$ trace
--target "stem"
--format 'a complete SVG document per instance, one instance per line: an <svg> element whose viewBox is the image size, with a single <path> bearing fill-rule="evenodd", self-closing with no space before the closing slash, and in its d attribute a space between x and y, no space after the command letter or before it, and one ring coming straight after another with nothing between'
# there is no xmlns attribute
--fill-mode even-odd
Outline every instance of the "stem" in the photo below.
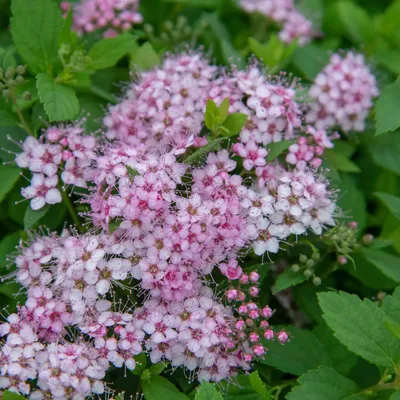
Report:
<svg viewBox="0 0 400 400"><path fill-rule="evenodd" d="M14 92L11 92L11 98L17 114L19 118L22 128L26 130L29 134L29 135L34 136L34 135L31 129L27 123L17 102L16 99Z"/></svg>
<svg viewBox="0 0 400 400"><path fill-rule="evenodd" d="M80 221L72 202L68 195L68 194L65 190L61 190L63 200L77 228L80 233L84 232L84 229Z"/></svg>

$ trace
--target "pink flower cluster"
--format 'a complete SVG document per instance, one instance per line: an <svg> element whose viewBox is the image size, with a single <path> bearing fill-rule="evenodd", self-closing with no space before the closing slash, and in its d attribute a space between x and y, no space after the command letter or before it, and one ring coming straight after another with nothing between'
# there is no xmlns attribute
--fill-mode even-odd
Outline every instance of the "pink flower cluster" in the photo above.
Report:
<svg viewBox="0 0 400 400"><path fill-rule="evenodd" d="M135 369L137 354L147 351L153 364L165 359L174 367L184 367L203 379L217 381L230 378L240 370L249 370L254 361L265 356L268 350L261 339L288 341L286 332L275 332L269 323L273 310L257 305L259 275L240 266L238 260L252 248L256 255L279 252L280 244L291 235L320 234L324 228L334 224L335 204L326 180L314 173L324 149L333 145L325 131L307 127L307 144L299 136L303 129L301 110L295 100L295 88L278 81L269 81L255 65L243 71L224 71L210 64L203 56L194 53L168 56L162 66L143 74L130 86L126 97L106 114L104 140L84 135L80 126L48 128L40 140L29 138L23 143L23 153L17 156L18 165L27 168L45 180L61 178L64 183L88 189L82 200L88 210L84 215L93 231L78 235L67 231L34 238L15 259L16 269L12 275L27 291L27 301L0 328L6 342L1 348L0 388L8 388L38 398L66 398L79 399L108 391L103 380L108 367ZM242 175L236 173L238 162L227 149L203 154L204 161L195 165L185 163L186 157L209 140L202 135L205 104L210 98L218 104L229 98L231 112L244 112L249 118L232 150L243 162ZM293 138L299 141L285 156L296 168L289 170L276 161L266 164L267 144ZM211 275L221 276L230 283L222 298L215 296ZM135 307L128 301L124 307L114 299L122 290L127 298L134 291L139 304ZM33 196L33 205L50 201L41 192Z"/></svg>
<svg viewBox="0 0 400 400"><path fill-rule="evenodd" d="M304 45L310 42L315 34L312 23L303 16L296 8L293 0L239 0L239 4L242 9L249 13L257 12L282 25L282 29L279 34L279 38L286 43L290 43L297 38L299 45Z"/></svg>
<svg viewBox="0 0 400 400"><path fill-rule="evenodd" d="M306 117L307 121L315 125L317 129L326 129L335 126L337 126L345 132L354 131L363 131L365 128L365 121L373 104L372 100L379 95L379 92L375 78L366 64L363 55L350 52L343 56L335 53L331 58L330 62L316 78L314 84L308 94L315 100L311 104L310 109Z"/></svg>
<svg viewBox="0 0 400 400"><path fill-rule="evenodd" d="M73 6L73 28L81 35L95 31L100 30L104 31L104 37L115 37L118 33L130 30L136 24L140 24L143 20L142 16L139 12L139 8L140 0L81 0L81 2ZM62 10L67 13L71 5L68 1L63 1L61 5Z"/></svg>
<svg viewBox="0 0 400 400"><path fill-rule="evenodd" d="M57 186L59 181L58 174L61 171L60 177L62 182L67 185L71 185L83 188L87 187L86 180L90 180L90 176L87 175L87 168L95 157L94 151L97 145L96 137L84 134L84 130L80 125L67 127L49 127L39 141L31 136L27 137L22 146L23 152L16 157L16 164L21 168L29 169L33 174L31 181L31 185L22 189L21 193L24 198L31 199L30 203L32 210L37 210L45 206L45 204L55 204L62 201L60 191Z"/></svg>

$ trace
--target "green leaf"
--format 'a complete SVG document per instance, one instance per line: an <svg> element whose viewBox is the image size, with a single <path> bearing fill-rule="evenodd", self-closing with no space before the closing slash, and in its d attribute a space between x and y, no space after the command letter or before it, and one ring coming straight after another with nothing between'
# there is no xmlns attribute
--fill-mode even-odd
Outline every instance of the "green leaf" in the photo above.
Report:
<svg viewBox="0 0 400 400"><path fill-rule="evenodd" d="M391 397L390 396L390 400L400 400L400 391L396 391L398 392L393 393Z"/></svg>
<svg viewBox="0 0 400 400"><path fill-rule="evenodd" d="M361 171L359 167L344 155L340 153L333 150L326 150L324 154L329 161L331 166L335 168L339 171L347 172L352 173L360 173Z"/></svg>
<svg viewBox="0 0 400 400"><path fill-rule="evenodd" d="M300 377L298 381L299 386L295 386L287 396L287 400L356 400L367 399L367 396L355 396L361 389L352 381L346 378L331 368L323 366L318 369L311 371Z"/></svg>
<svg viewBox="0 0 400 400"><path fill-rule="evenodd" d="M269 151L267 158L267 161L270 162L277 158L280 155L286 150L293 144L295 143L295 140L283 140L283 141L267 144L267 148Z"/></svg>
<svg viewBox="0 0 400 400"><path fill-rule="evenodd" d="M391 322L386 320L385 325L392 333L397 339L400 339L400 324Z"/></svg>
<svg viewBox="0 0 400 400"><path fill-rule="evenodd" d="M108 68L113 66L125 55L129 53L133 53L137 47L136 38L133 36L128 34L124 34L113 38L109 38L103 39L95 43L89 51L88 55L92 60L87 67L93 70L98 70Z"/></svg>
<svg viewBox="0 0 400 400"><path fill-rule="evenodd" d="M0 126L0 156L1 160L6 161L15 161L15 154L20 153L22 148L14 142L20 143L27 137L28 133L23 129L19 127L15 126L10 126L4 127Z"/></svg>
<svg viewBox="0 0 400 400"><path fill-rule="evenodd" d="M268 400L272 399L272 398L263 382L260 377L258 371L253 371L249 376L250 383L253 388L263 399Z"/></svg>
<svg viewBox="0 0 400 400"><path fill-rule="evenodd" d="M400 323L400 286L395 289L395 290L392 295L386 296L384 299L383 304L383 308L387 316L389 316L392 320L393 321L397 323Z"/></svg>
<svg viewBox="0 0 400 400"><path fill-rule="evenodd" d="M210 383L205 381L202 381L197 392L196 391L195 400L223 400L222 394L218 392L218 391L213 384Z"/></svg>
<svg viewBox="0 0 400 400"><path fill-rule="evenodd" d="M308 80L313 81L316 76L321 72L324 67L328 64L330 56L328 51L319 47L315 45L309 45L297 48L294 52L293 59L293 63L303 74ZM314 62L310 62L311 59Z"/></svg>
<svg viewBox="0 0 400 400"><path fill-rule="evenodd" d="M41 103L43 104L50 121L51 122L74 120L78 116L79 110L79 103L74 90L70 87L55 82L51 76L45 73L42 73L36 76L36 83Z"/></svg>
<svg viewBox="0 0 400 400"><path fill-rule="evenodd" d="M217 122L216 121L218 117L218 108L214 101L212 100L208 100L206 104L206 108L205 117L204 121L206 126L209 130L213 130L215 125Z"/></svg>
<svg viewBox="0 0 400 400"><path fill-rule="evenodd" d="M231 384L225 381L220 382L222 387L221 391L225 394L223 395L224 400L264 400L264 397L257 392L253 387L250 381L250 375L239 375L235 377L235 385Z"/></svg>
<svg viewBox="0 0 400 400"><path fill-rule="evenodd" d="M221 103L218 108L219 115L222 121L220 122L224 122L227 117L228 116L230 103L229 102L229 98L225 98Z"/></svg>
<svg viewBox="0 0 400 400"><path fill-rule="evenodd" d="M339 341L333 334L332 330L330 330L328 326L322 322L322 323L315 328L313 330L314 335L319 339L331 360L331 366L337 370L337 371L346 375L353 369L357 362L357 356L352 353L343 345Z"/></svg>
<svg viewBox="0 0 400 400"><path fill-rule="evenodd" d="M160 376L153 376L148 380L141 380L143 393L146 400L161 400L159 399L168 400L190 400L187 396L178 390L178 388L174 385L167 379Z"/></svg>
<svg viewBox="0 0 400 400"><path fill-rule="evenodd" d="M0 110L0 126L17 126L19 122L17 118L14 114L12 114L5 110Z"/></svg>
<svg viewBox="0 0 400 400"><path fill-rule="evenodd" d="M128 172L129 177L130 177L132 181L134 177L139 175L139 172L131 167L127 165L126 164L126 168Z"/></svg>
<svg viewBox="0 0 400 400"><path fill-rule="evenodd" d="M293 339L282 346L278 341L270 342L263 342L269 349L268 355L261 363L272 366L284 372L296 375L301 375L312 369L316 368L321 365L332 366L332 360L317 336L312 332L291 326L284 329L289 331Z"/></svg>
<svg viewBox="0 0 400 400"><path fill-rule="evenodd" d="M20 55L32 71L37 72L50 70L51 66L58 58L58 43L60 32L64 23L60 9L53 0L13 0L11 6L13 16L11 19L11 31L14 43Z"/></svg>
<svg viewBox="0 0 400 400"><path fill-rule="evenodd" d="M16 61L14 56L15 50L14 46L10 47L5 51L3 58L2 66L4 70L8 70L6 69L10 67L15 68L16 66Z"/></svg>
<svg viewBox="0 0 400 400"><path fill-rule="evenodd" d="M363 301L356 296L342 292L338 293L329 292L325 292L318 295L320 305L323 311L323 316L329 327L333 330L336 337L351 351L365 359L375 364L387 367L392 367L397 363L400 358L400 343L385 327L386 316L383 310L367 299Z"/></svg>
<svg viewBox="0 0 400 400"><path fill-rule="evenodd" d="M388 277L396 282L400 282L400 257L394 256L386 252L369 248L362 248L362 254L366 260L372 264Z"/></svg>
<svg viewBox="0 0 400 400"><path fill-rule="evenodd" d="M68 13L64 21L60 34L59 41L59 45L67 44L67 45L71 44L73 36L77 35L72 31L73 17L73 13L72 6L70 6Z"/></svg>
<svg viewBox="0 0 400 400"><path fill-rule="evenodd" d="M193 153L184 159L184 163L188 164L192 164L200 161L210 152L218 150L222 141L226 139L224 138L218 138L216 139L211 141L206 145L197 150Z"/></svg>
<svg viewBox="0 0 400 400"><path fill-rule="evenodd" d="M7 391L5 391L2 396L2 399L5 400L21 400L25 399L25 397L19 394L13 392Z"/></svg>
<svg viewBox="0 0 400 400"><path fill-rule="evenodd" d="M131 54L131 59L130 64L132 68L137 68L142 71L149 70L156 66L160 65L161 61L160 57L149 42L146 42L139 48Z"/></svg>
<svg viewBox="0 0 400 400"><path fill-rule="evenodd" d="M387 132L392 132L400 127L400 114L398 111L400 108L400 80L398 80L384 88L379 97L376 103L376 127L377 125L376 136Z"/></svg>
<svg viewBox="0 0 400 400"><path fill-rule="evenodd" d="M19 178L20 176L20 170L19 168L2 165L0 163L0 183L1 181L0 190L0 202L2 201L7 194L12 188Z"/></svg>
<svg viewBox="0 0 400 400"><path fill-rule="evenodd" d="M41 218L45 216L45 214L49 211L50 207L51 206L47 205L46 206L36 211L32 210L31 207L27 207L24 217L24 228L27 229L31 229Z"/></svg>
<svg viewBox="0 0 400 400"><path fill-rule="evenodd" d="M331 5L326 12L324 22L324 31L326 31L333 35L343 35L355 43L368 43L374 40L374 25L372 20L366 11L359 6L351 2L345 1L339 1Z"/></svg>
<svg viewBox="0 0 400 400"><path fill-rule="evenodd" d="M274 294L279 292L283 290L296 285L305 281L307 279L306 278L302 272L295 272L290 268L289 268L279 275L272 289L272 290Z"/></svg>
<svg viewBox="0 0 400 400"><path fill-rule="evenodd" d="M393 172L400 175L400 165L398 157L400 153L400 131L395 131L397 132L390 133L380 136L374 138L368 142L368 149L376 165L380 166Z"/></svg>
<svg viewBox="0 0 400 400"><path fill-rule="evenodd" d="M152 376L160 375L164 370L167 366L167 364L162 362L160 362L158 363L153 365L149 368L149 372L150 370Z"/></svg>
<svg viewBox="0 0 400 400"><path fill-rule="evenodd" d="M378 192L374 194L377 197L381 200L394 216L399 220L400 220L400 197L397 197L387 193Z"/></svg>
<svg viewBox="0 0 400 400"><path fill-rule="evenodd" d="M0 244L0 268L2 268L6 267L8 262L7 260L7 256L12 253L15 249L15 248L19 243L21 235L21 232L15 232L7 235L1 239Z"/></svg>
<svg viewBox="0 0 400 400"><path fill-rule="evenodd" d="M246 114L240 113L233 113L229 115L228 115L223 124L223 125L229 132L230 133L225 136L233 136L239 134L246 123L248 117Z"/></svg>

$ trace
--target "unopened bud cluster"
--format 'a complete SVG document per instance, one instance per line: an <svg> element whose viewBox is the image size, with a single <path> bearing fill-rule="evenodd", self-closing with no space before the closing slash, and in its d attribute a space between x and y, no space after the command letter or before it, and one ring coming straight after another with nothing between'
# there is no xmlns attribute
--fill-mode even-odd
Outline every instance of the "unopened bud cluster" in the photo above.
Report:
<svg viewBox="0 0 400 400"><path fill-rule="evenodd" d="M0 68L0 91L5 99L8 99L13 96L14 91L16 87L24 83L24 79L23 75L25 75L26 71L26 67L22 65L19 65L14 68L10 66L6 69ZM30 100L31 96L30 92L24 92L22 96L23 100Z"/></svg>
<svg viewBox="0 0 400 400"><path fill-rule="evenodd" d="M299 259L299 263L295 264L291 266L292 271L298 273L302 273L307 280L312 278L312 282L318 287L321 283L321 278L315 275L315 268L318 263L320 259L320 252L314 252L310 257L305 256L307 255L300 254Z"/></svg>

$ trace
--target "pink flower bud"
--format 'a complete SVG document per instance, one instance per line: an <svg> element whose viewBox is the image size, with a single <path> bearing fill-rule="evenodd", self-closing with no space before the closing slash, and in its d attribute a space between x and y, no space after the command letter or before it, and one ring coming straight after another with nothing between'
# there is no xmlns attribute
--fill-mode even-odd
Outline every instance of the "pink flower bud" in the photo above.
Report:
<svg viewBox="0 0 400 400"><path fill-rule="evenodd" d="M251 310L249 313L249 317L253 319L257 319L259 316L259 311L257 310Z"/></svg>
<svg viewBox="0 0 400 400"><path fill-rule="evenodd" d="M245 326L245 322L242 320L238 320L235 325L236 329L241 330L243 330Z"/></svg>
<svg viewBox="0 0 400 400"><path fill-rule="evenodd" d="M358 226L358 225L356 221L352 221L347 224L350 229L356 230Z"/></svg>
<svg viewBox="0 0 400 400"><path fill-rule="evenodd" d="M253 358L251 354L245 354L244 357L244 361L247 362L251 362Z"/></svg>
<svg viewBox="0 0 400 400"><path fill-rule="evenodd" d="M266 328L270 326L269 325L268 321L264 320L262 320L260 324L261 329L262 328Z"/></svg>
<svg viewBox="0 0 400 400"><path fill-rule="evenodd" d="M253 343L258 342L259 340L259 335L255 332L251 332L249 335L249 341Z"/></svg>
<svg viewBox="0 0 400 400"><path fill-rule="evenodd" d="M342 265L343 265L347 264L348 260L347 257L346 257L342 255L340 255L339 257L338 255L337 262Z"/></svg>
<svg viewBox="0 0 400 400"><path fill-rule="evenodd" d="M253 286L254 287L250 287L249 292L250 296L255 297L258 295L259 291L259 289L257 287Z"/></svg>
<svg viewBox="0 0 400 400"><path fill-rule="evenodd" d="M242 274L239 280L240 283L243 284L247 284L249 281L249 276L246 274Z"/></svg>
<svg viewBox="0 0 400 400"><path fill-rule="evenodd" d="M283 331L279 332L279 333L277 337L280 343L285 343L287 342L289 338L287 333Z"/></svg>
<svg viewBox="0 0 400 400"><path fill-rule="evenodd" d="M268 340L272 340L274 337L274 333L272 329L269 329L264 332L264 338Z"/></svg>
<svg viewBox="0 0 400 400"><path fill-rule="evenodd" d="M258 281L260 277L260 275L256 272L254 271L249 274L250 281L254 283L258 282Z"/></svg>
<svg viewBox="0 0 400 400"><path fill-rule="evenodd" d="M269 318L273 315L273 311L272 310L269 306L266 306L262 309L261 314L264 318Z"/></svg>
<svg viewBox="0 0 400 400"><path fill-rule="evenodd" d="M235 300L238 296L238 292L237 290L232 288L233 289L229 289L226 293L226 297L227 297L229 301Z"/></svg>
<svg viewBox="0 0 400 400"><path fill-rule="evenodd" d="M240 307L239 305L238 312L240 314L247 314L248 310L248 307L245 305L241 305Z"/></svg>
<svg viewBox="0 0 400 400"><path fill-rule="evenodd" d="M253 347L255 348L253 349L255 354L260 357L261 356L265 354L265 348L261 345L257 345Z"/></svg>
<svg viewBox="0 0 400 400"><path fill-rule="evenodd" d="M65 151L64 150L62 154L62 158L65 162L66 161L72 157L72 153L70 151L66 150Z"/></svg>

